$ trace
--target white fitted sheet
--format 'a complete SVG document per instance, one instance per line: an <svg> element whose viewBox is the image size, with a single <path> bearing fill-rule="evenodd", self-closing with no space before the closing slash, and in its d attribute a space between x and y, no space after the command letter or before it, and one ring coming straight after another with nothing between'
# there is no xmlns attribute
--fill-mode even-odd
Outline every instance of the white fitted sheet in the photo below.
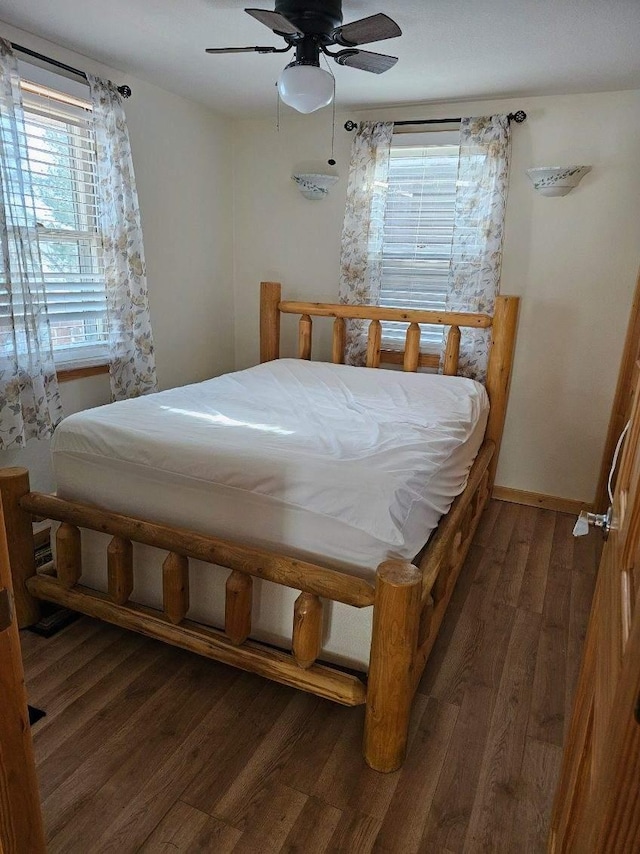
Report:
<svg viewBox="0 0 640 854"><path fill-rule="evenodd" d="M57 428L51 448L59 496L284 552L372 578L377 564L389 557L413 558L466 483L468 471L482 441L489 405L482 385L463 378L366 369L297 360L279 360L200 383L71 415ZM367 667L372 609L360 611L335 603L326 607L324 657L355 666ZM284 645L290 634L295 593L267 583L256 585L253 620L254 636ZM225 571L192 561L190 617L220 626L223 620ZM137 546L137 576L133 599L156 607L161 605L161 583L157 551ZM83 544L88 553L82 583L105 590L106 562L103 537L83 534Z"/></svg>

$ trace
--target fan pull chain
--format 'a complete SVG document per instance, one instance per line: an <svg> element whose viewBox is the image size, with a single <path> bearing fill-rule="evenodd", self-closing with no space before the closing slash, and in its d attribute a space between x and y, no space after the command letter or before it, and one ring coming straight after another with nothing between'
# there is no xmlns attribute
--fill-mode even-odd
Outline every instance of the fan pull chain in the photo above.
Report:
<svg viewBox="0 0 640 854"><path fill-rule="evenodd" d="M333 82L332 114L332 126L331 149L331 158L327 161L329 166L335 166L336 162L334 157L335 141L336 113L336 82L335 77L327 59L326 55L323 55L326 67L332 78Z"/></svg>
<svg viewBox="0 0 640 854"><path fill-rule="evenodd" d="M278 134L280 131L280 99L279 90L276 82L275 86L276 88L276 130Z"/></svg>
<svg viewBox="0 0 640 854"><path fill-rule="evenodd" d="M331 151L331 157L328 161L328 165L335 166L336 162L334 156L335 139L336 117L336 112L335 93L336 95L335 77L333 80L333 91L332 114L332 128Z"/></svg>

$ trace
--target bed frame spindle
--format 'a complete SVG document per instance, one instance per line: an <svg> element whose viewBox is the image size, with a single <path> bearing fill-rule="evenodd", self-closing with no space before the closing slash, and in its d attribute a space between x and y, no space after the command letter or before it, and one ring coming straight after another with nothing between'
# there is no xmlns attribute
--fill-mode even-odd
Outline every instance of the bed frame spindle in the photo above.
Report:
<svg viewBox="0 0 640 854"><path fill-rule="evenodd" d="M405 349L403 365L403 370L407 372L416 372L419 366L420 354L420 341L421 333L419 323L411 322L407 329L405 341Z"/></svg>
<svg viewBox="0 0 640 854"><path fill-rule="evenodd" d="M340 317L336 317L333 324L332 355L332 362L335 364L344 364L344 355L346 340L346 323L344 318Z"/></svg>
<svg viewBox="0 0 640 854"><path fill-rule="evenodd" d="M300 318L299 325L299 359L310 360L311 358L312 342L312 322L311 318L307 313Z"/></svg>
<svg viewBox="0 0 640 854"><path fill-rule="evenodd" d="M461 333L459 327L454 325L450 327L447 337L443 368L443 375L456 376L458 372Z"/></svg>
<svg viewBox="0 0 640 854"><path fill-rule="evenodd" d="M163 564L163 602L164 612L168 620L175 625L179 624L185 617L189 608L189 571L188 558L182 555L170 552Z"/></svg>
<svg viewBox="0 0 640 854"><path fill-rule="evenodd" d="M78 527L67 523L62 523L59 527L56 534L56 554L57 576L61 584L68 589L75 586L78 582L82 573L81 550L81 535Z"/></svg>
<svg viewBox="0 0 640 854"><path fill-rule="evenodd" d="M322 629L323 625L322 612L322 603L319 597L308 593L302 592L295 601L294 612L292 646L293 655L296 662L301 668L306 669L313 665L320 654L322 644Z"/></svg>
<svg viewBox="0 0 640 854"><path fill-rule="evenodd" d="M107 561L108 589L111 599L116 603L122 605L126 604L133 590L133 549L131 541L122 537L114 536L107 547Z"/></svg>
<svg viewBox="0 0 640 854"><path fill-rule="evenodd" d="M252 576L235 570L230 573L226 583L225 610L225 633L234 645L240 646L248 637L251 631L253 584Z"/></svg>
<svg viewBox="0 0 640 854"><path fill-rule="evenodd" d="M366 358L366 367L371 368L378 368L380 364L382 337L382 332L380 320L375 319L370 322L368 329L368 340Z"/></svg>

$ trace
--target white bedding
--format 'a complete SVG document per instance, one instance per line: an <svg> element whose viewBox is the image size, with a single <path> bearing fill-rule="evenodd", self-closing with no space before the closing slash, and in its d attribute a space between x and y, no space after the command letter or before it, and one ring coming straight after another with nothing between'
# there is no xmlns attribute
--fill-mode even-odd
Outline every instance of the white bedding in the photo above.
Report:
<svg viewBox="0 0 640 854"><path fill-rule="evenodd" d="M372 577L378 564L389 556L413 559L463 486L483 437L488 409L487 395L481 384L463 378L365 369L296 360L279 360L208 381L75 414L66 419L56 431L51 449L59 496L278 550ZM329 609L323 650L325 657L361 666L367 663L371 612L334 604ZM290 636L294 593L266 584L258 586L253 618L255 636L281 643ZM223 618L225 572L192 561L190 617L220 625ZM133 598L158 607L161 601L161 584L156 553L155 566L147 566L150 549L138 548L146 567L136 582ZM100 561L83 575L83 584L105 589L105 560L101 535L83 536L83 543Z"/></svg>

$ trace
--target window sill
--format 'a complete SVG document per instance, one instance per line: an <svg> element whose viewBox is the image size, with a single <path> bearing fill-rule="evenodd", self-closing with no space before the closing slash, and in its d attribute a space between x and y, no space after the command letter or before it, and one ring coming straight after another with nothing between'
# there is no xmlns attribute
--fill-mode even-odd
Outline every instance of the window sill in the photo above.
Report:
<svg viewBox="0 0 640 854"><path fill-rule="evenodd" d="M62 367L56 370L58 382L64 382L104 374L108 374L109 370L109 366L106 362L105 364L92 365L83 367L66 368Z"/></svg>

